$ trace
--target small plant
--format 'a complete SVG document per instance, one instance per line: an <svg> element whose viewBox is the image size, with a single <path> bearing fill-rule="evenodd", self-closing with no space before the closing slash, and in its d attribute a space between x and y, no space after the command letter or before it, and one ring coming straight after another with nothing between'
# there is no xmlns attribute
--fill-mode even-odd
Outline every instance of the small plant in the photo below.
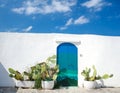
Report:
<svg viewBox="0 0 120 93"><path fill-rule="evenodd" d="M105 74L101 76L99 75L97 75L97 71L94 65L92 67L93 72L91 77L90 74L91 76L91 68L87 68L86 66L85 71L84 69L81 73L82 76L84 76L86 81L93 81L101 79L107 79L113 77L113 74L108 75L110 74Z"/></svg>
<svg viewBox="0 0 120 93"><path fill-rule="evenodd" d="M91 68L87 68L86 66L86 69L81 72L81 75L84 76L86 81L94 81L96 78L97 72L95 66L94 65L92 66L93 72L92 76L90 76L91 72Z"/></svg>
<svg viewBox="0 0 120 93"><path fill-rule="evenodd" d="M49 67L53 67L56 66L56 55L55 55L48 57L46 60L46 62Z"/></svg>
<svg viewBox="0 0 120 93"><path fill-rule="evenodd" d="M59 72L59 66L57 65L54 67L49 67L46 62L43 62L38 64L34 67L33 74L33 78L36 79L41 78L43 80L56 80L58 72Z"/></svg>
<svg viewBox="0 0 120 93"><path fill-rule="evenodd" d="M9 68L9 72L10 72L9 76L16 79L16 80L25 81L23 80L28 81L35 81L34 89L35 88L41 88L41 83L42 79L44 81L48 80L46 81L51 81L51 80L55 81L57 77L57 75L59 71L59 67L60 66L56 65L56 55L54 55L52 56L47 58L46 61L47 62L42 62L37 64L34 66L30 67L28 71L23 71L25 72L21 73L11 68Z"/></svg>
<svg viewBox="0 0 120 93"><path fill-rule="evenodd" d="M33 76L33 72L34 74L32 67L29 72L25 71L22 73L19 72L19 71L12 69L14 68L10 68L8 69L10 73L9 76L16 79L17 80L24 81L22 80L29 81L34 81Z"/></svg>
<svg viewBox="0 0 120 93"><path fill-rule="evenodd" d="M47 67L43 67L45 68L42 73L42 80L49 81L53 80L54 82L56 80L58 72L59 72L59 66L57 64L56 66L51 68L52 67L47 66L47 63L45 66Z"/></svg>
<svg viewBox="0 0 120 93"><path fill-rule="evenodd" d="M30 88L34 87L34 82L35 84L33 77L32 78L33 72L33 71L31 68L29 72L25 71L23 73L19 73L21 72L15 70L11 68L8 69L10 73L9 76L16 79L17 80L16 83L16 87L26 87L24 88L32 87Z"/></svg>
<svg viewBox="0 0 120 93"><path fill-rule="evenodd" d="M46 61L47 63L51 63L56 64L56 55L54 55L49 57L48 57Z"/></svg>
<svg viewBox="0 0 120 93"><path fill-rule="evenodd" d="M32 77L35 81L35 86L34 87L38 89L39 88L41 88L41 85L42 75L41 75L44 69L44 68L41 67L47 63L43 62L42 63L36 64L36 65L32 67L33 71L33 76Z"/></svg>
<svg viewBox="0 0 120 93"><path fill-rule="evenodd" d="M81 73L82 76L84 76L84 81L85 79L84 83L84 87L90 89L99 88L104 86L104 83L100 80L103 79L107 79L113 77L113 74L108 75L110 74L105 74L101 76L99 75L97 75L97 71L94 65L93 65L91 70L91 68L87 68L86 66L85 71L84 69ZM96 81L99 80L101 81Z"/></svg>
<svg viewBox="0 0 120 93"><path fill-rule="evenodd" d="M10 73L9 76L16 79L16 80L20 80L23 81L24 79L22 74L18 71L11 68L8 69Z"/></svg>
<svg viewBox="0 0 120 93"><path fill-rule="evenodd" d="M113 74L108 75L110 74L105 74L101 76L99 74L96 78L96 80L105 79L107 79L113 77Z"/></svg>
<svg viewBox="0 0 120 93"><path fill-rule="evenodd" d="M24 77L24 80L27 80L34 81L33 75L34 73L34 68L35 70L34 66L27 69L30 69L28 71L24 71L23 73ZM26 78L25 79L25 77L26 77Z"/></svg>
<svg viewBox="0 0 120 93"><path fill-rule="evenodd" d="M48 66L47 63L43 65L41 69L42 69L41 77L42 81L41 84L43 89L53 89L54 87L54 82L57 78L59 70L59 66L57 65L53 67Z"/></svg>
<svg viewBox="0 0 120 93"><path fill-rule="evenodd" d="M52 55L54 56L51 56L46 59L46 63L42 66L42 80L50 81L51 80L56 80L59 70L59 66L57 65L56 64L56 55Z"/></svg>
<svg viewBox="0 0 120 93"><path fill-rule="evenodd" d="M35 88L41 88L41 80L46 81L56 80L58 72L59 72L59 67L57 65L53 67L51 67L45 62L41 62L43 63L36 64L36 65L32 67L33 71L33 72L32 76L33 74L32 78L35 80Z"/></svg>

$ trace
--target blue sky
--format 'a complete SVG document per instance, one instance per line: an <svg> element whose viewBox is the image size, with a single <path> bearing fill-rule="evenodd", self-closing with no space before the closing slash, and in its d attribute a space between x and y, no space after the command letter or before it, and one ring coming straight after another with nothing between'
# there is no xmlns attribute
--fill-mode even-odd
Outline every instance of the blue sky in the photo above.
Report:
<svg viewBox="0 0 120 93"><path fill-rule="evenodd" d="M60 33L79 34L94 34L105 35L116 36L120 36L120 0L0 0L0 32L9 32L28 33Z"/></svg>

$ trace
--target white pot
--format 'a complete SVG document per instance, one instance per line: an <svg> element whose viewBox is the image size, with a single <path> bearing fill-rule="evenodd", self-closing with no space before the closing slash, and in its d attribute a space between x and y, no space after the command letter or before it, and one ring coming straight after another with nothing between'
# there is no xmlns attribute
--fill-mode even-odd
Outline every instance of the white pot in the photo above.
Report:
<svg viewBox="0 0 120 93"><path fill-rule="evenodd" d="M96 81L84 81L84 88L89 89L95 89L97 84Z"/></svg>
<svg viewBox="0 0 120 93"><path fill-rule="evenodd" d="M100 80L96 80L97 84L96 88L100 88L104 87L104 82L101 78Z"/></svg>
<svg viewBox="0 0 120 93"><path fill-rule="evenodd" d="M21 87L30 88L34 87L35 81L21 81L17 80L16 83L16 87Z"/></svg>
<svg viewBox="0 0 120 93"><path fill-rule="evenodd" d="M41 81L42 87L44 89L53 89L54 87L54 81Z"/></svg>

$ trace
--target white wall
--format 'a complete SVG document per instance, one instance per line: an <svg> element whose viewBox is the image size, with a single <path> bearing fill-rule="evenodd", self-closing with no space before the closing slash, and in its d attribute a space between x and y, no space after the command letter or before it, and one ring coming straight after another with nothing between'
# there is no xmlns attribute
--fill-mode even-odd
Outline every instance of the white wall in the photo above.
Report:
<svg viewBox="0 0 120 93"><path fill-rule="evenodd" d="M99 74L101 75L105 73L112 74L114 74L114 77L110 79L108 79L104 81L106 86L113 86L120 87L120 78L119 80L120 74L119 70L120 66L120 37L108 36L89 35L84 35L83 37L82 35L81 42L81 51L82 57L80 57L80 70L84 69L86 66L91 67L93 66L91 65L95 65L97 69Z"/></svg>
<svg viewBox="0 0 120 93"><path fill-rule="evenodd" d="M114 74L114 77L105 81L105 85L109 86L113 86L120 87L120 78L119 80L120 74L119 70L120 64L119 65L120 57L120 37L107 36L91 35L83 35L57 34L40 34L22 33L0 33L0 74L1 72L0 79L0 86L14 86L14 83L11 78L10 79L7 72L9 67L11 67L15 69L17 69L22 72L27 66L30 66L35 64L38 62L46 61L45 60L46 58L56 53L56 48L58 44L57 41L68 42L78 43L80 40L80 45L78 44L75 45L78 47L78 55L79 77L79 87L82 83L82 77L80 74L83 69L87 66L92 67L90 66L95 65L97 69L99 74L110 73Z"/></svg>
<svg viewBox="0 0 120 93"><path fill-rule="evenodd" d="M47 35L49 34L44 35L40 34L31 34L19 33L21 34L15 33L0 33L0 61L3 66L7 71L9 67L11 67L22 72L28 67L35 64L39 62L42 62L46 60L46 58L56 53L55 50L54 43L52 35ZM6 75L3 74L5 73L1 73L0 78L0 86L5 86L6 83L10 83L12 84L6 85L9 86L13 85L10 80L8 75L6 73ZM7 75L7 79L3 77L5 76ZM3 81L5 84L2 83Z"/></svg>

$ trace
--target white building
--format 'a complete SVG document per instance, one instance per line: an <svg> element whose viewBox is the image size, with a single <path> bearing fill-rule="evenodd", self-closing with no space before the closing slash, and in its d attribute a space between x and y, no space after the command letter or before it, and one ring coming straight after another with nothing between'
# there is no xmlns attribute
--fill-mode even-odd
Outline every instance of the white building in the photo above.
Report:
<svg viewBox="0 0 120 93"><path fill-rule="evenodd" d="M0 86L14 86L15 84L13 80L8 76L8 68L11 67L22 72L24 70L28 67L33 65L39 62L41 62L45 61L46 58L54 54L58 55L58 47L62 44L71 44L75 46L77 50L77 71L78 82L78 86L81 86L82 84L83 78L80 73L86 66L88 67L92 67L90 66L95 65L97 69L99 74L109 73L114 75L113 77L104 81L105 85L108 86L120 87L120 78L119 80L120 74L119 70L120 66L120 37L114 36L108 36L94 35L82 34L78 35L70 34L54 34L56 33L50 34L44 34L20 33L5 33L1 32L0 35Z"/></svg>

